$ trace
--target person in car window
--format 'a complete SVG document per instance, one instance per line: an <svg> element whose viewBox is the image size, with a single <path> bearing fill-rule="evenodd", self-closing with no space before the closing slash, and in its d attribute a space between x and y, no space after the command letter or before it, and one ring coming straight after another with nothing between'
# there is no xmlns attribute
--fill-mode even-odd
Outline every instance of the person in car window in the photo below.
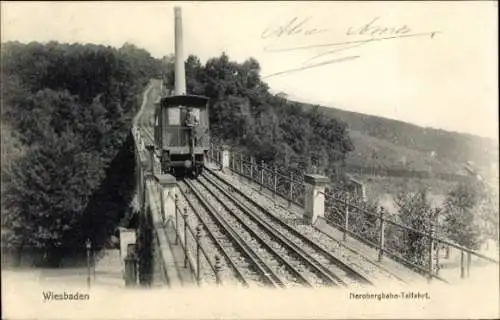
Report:
<svg viewBox="0 0 500 320"><path fill-rule="evenodd" d="M188 108L187 110L186 119L186 126L188 126L190 127L198 125L198 120L195 114L194 115L194 111L192 108Z"/></svg>

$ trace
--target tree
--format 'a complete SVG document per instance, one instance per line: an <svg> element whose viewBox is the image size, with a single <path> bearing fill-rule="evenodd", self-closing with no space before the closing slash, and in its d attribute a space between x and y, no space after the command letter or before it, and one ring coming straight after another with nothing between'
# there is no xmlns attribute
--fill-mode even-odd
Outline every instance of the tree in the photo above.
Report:
<svg viewBox="0 0 500 320"><path fill-rule="evenodd" d="M0 186L1 194L0 198L1 202L1 223L2 229L4 229L7 215L5 200L6 199L5 194L11 183L10 176L12 172L12 167L16 164L19 159L22 159L26 152L26 146L22 145L17 134L9 124L2 121L1 126L1 176L1 184Z"/></svg>
<svg viewBox="0 0 500 320"><path fill-rule="evenodd" d="M187 93L191 94L200 95L205 95L205 79L204 70L198 57L194 56L195 55L190 55L185 63L186 81L186 87Z"/></svg>
<svg viewBox="0 0 500 320"><path fill-rule="evenodd" d="M94 247L100 248L108 235L112 232L121 215L127 210L133 189L133 155L129 135L130 123L145 84L160 71L160 62L152 58L146 51L129 44L119 49L95 45L65 44L51 42L45 45L37 43L23 44L10 42L2 45L1 75L2 83L2 134L11 132L18 141L11 139L6 153L2 142L2 183L2 204L2 227L9 231L9 244L16 246L30 246L44 251L48 259L46 263L57 265L63 254L81 250L84 237L91 235ZM14 162L10 150L17 154ZM122 172L117 172L109 167L119 168Z"/></svg>
<svg viewBox="0 0 500 320"><path fill-rule="evenodd" d="M98 184L103 174L101 161L96 154L81 152L73 132L65 132L60 135L54 134L46 134L44 144L30 149L25 157L16 163L10 175L11 184L5 195L7 214L4 225L16 235L15 243L43 249L50 256L56 258L50 262L57 263L60 251L66 244L61 240L73 232L80 219L88 198L93 190Z"/></svg>
<svg viewBox="0 0 500 320"><path fill-rule="evenodd" d="M459 184L456 188L451 191L448 195L445 202L446 215L445 222L445 227L449 238L459 244L471 249L478 249L480 244L481 231L477 222L474 209L478 203L479 197L477 189L473 186L466 184Z"/></svg>
<svg viewBox="0 0 500 320"><path fill-rule="evenodd" d="M394 201L398 209L398 218L403 225L410 227L420 232L409 230L399 230L399 244L393 243L403 255L405 258L418 265L425 265L427 261L426 259L428 251L429 238L424 235L429 233L431 224L433 221L435 211L431 206L428 199L426 189L421 189L416 192L401 191L396 197Z"/></svg>

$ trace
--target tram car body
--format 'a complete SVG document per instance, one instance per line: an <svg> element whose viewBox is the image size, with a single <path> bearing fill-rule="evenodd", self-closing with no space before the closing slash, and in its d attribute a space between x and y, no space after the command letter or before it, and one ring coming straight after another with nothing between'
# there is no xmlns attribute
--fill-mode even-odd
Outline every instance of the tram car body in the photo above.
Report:
<svg viewBox="0 0 500 320"><path fill-rule="evenodd" d="M156 111L155 116L155 145L159 149L160 155L162 172L180 176L188 175L197 176L202 172L210 141L209 134L208 98L203 96L191 95L176 95L162 98Z"/></svg>

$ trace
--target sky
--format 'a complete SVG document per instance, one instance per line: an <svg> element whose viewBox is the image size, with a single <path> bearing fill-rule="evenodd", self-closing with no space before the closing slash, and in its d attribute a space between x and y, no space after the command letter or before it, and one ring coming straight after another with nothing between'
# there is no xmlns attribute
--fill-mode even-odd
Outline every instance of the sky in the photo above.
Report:
<svg viewBox="0 0 500 320"><path fill-rule="evenodd" d="M147 50L157 58L174 52L174 6L182 7L185 55L195 54L203 61L226 52L232 60L241 62L252 56L259 61L263 78L275 93L284 92L292 99L405 121L419 125L475 134L498 140L498 26L497 3L492 1L467 2L176 2L1 2L1 42L15 40L26 43L32 41L46 42L50 41L104 44L119 47L127 41Z"/></svg>

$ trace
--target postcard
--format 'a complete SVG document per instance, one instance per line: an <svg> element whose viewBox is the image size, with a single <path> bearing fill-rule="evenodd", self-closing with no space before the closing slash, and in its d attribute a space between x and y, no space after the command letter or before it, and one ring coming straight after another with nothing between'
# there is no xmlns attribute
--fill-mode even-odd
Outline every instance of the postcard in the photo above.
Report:
<svg viewBox="0 0 500 320"><path fill-rule="evenodd" d="M1 114L2 310L6 319L445 319L499 318L499 282L498 3L486 1L388 1L261 1L183 2L171 1L25 2L1 1Z"/></svg>

